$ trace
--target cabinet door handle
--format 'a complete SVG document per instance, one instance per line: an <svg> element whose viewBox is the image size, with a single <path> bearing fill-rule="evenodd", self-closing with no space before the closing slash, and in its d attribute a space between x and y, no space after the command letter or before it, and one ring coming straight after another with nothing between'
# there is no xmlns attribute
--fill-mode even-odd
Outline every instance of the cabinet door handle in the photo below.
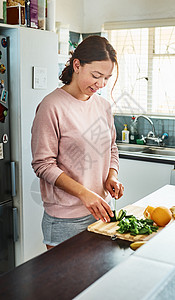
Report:
<svg viewBox="0 0 175 300"><path fill-rule="evenodd" d="M12 192L12 197L15 197L16 195L16 173L15 175L16 166L15 162L11 162L11 178Z"/></svg>
<svg viewBox="0 0 175 300"><path fill-rule="evenodd" d="M19 237L18 224L18 209L15 207L13 207L13 238L14 242L18 242L17 241Z"/></svg>

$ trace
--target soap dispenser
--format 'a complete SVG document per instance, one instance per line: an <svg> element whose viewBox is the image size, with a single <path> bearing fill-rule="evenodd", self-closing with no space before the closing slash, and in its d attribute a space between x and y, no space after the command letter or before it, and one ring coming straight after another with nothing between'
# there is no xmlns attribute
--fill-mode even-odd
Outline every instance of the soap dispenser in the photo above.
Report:
<svg viewBox="0 0 175 300"><path fill-rule="evenodd" d="M124 124L124 130L122 130L122 142L129 143L129 132L127 128L127 124Z"/></svg>

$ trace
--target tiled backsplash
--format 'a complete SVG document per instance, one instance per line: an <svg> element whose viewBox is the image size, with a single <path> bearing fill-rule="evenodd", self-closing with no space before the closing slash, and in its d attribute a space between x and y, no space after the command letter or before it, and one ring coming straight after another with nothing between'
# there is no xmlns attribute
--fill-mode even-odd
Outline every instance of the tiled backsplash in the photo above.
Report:
<svg viewBox="0 0 175 300"><path fill-rule="evenodd" d="M175 147L175 119L167 119L152 117L150 117L150 118L154 124L155 128L156 136L157 136L161 137L163 133L168 133L169 137L165 141L165 145L173 147ZM114 115L114 120L116 128L117 136L117 140L120 141L122 140L122 131L124 128L124 124L128 124L128 130L130 130L130 125L132 116L124 116ZM152 126L151 125L148 121L143 118L139 118L138 121L138 127L139 137L141 137L141 135L147 136L148 132L152 130Z"/></svg>

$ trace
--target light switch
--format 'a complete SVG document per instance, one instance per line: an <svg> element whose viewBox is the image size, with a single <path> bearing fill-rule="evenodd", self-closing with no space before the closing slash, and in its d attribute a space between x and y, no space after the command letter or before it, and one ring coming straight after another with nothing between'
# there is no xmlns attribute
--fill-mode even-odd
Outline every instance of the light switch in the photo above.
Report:
<svg viewBox="0 0 175 300"><path fill-rule="evenodd" d="M32 88L35 89L47 89L47 68L41 67L33 67L32 72L33 70L32 75L33 78L32 83Z"/></svg>

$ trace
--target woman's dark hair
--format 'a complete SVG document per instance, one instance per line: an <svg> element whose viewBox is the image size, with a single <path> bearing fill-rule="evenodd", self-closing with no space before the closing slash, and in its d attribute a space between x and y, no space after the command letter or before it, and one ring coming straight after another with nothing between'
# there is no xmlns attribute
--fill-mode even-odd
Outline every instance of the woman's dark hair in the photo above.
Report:
<svg viewBox="0 0 175 300"><path fill-rule="evenodd" d="M89 64L94 61L97 61L110 60L116 64L117 70L117 77L114 84L113 89L118 78L118 69L117 56L116 52L112 46L106 38L95 35L91 35L93 36L89 36L82 41L77 47L73 53L66 66L63 70L61 76L60 74L59 79L65 84L70 84L72 80L72 76L74 71L73 68L73 60L77 58L80 62L81 66L86 65L84 64Z"/></svg>

